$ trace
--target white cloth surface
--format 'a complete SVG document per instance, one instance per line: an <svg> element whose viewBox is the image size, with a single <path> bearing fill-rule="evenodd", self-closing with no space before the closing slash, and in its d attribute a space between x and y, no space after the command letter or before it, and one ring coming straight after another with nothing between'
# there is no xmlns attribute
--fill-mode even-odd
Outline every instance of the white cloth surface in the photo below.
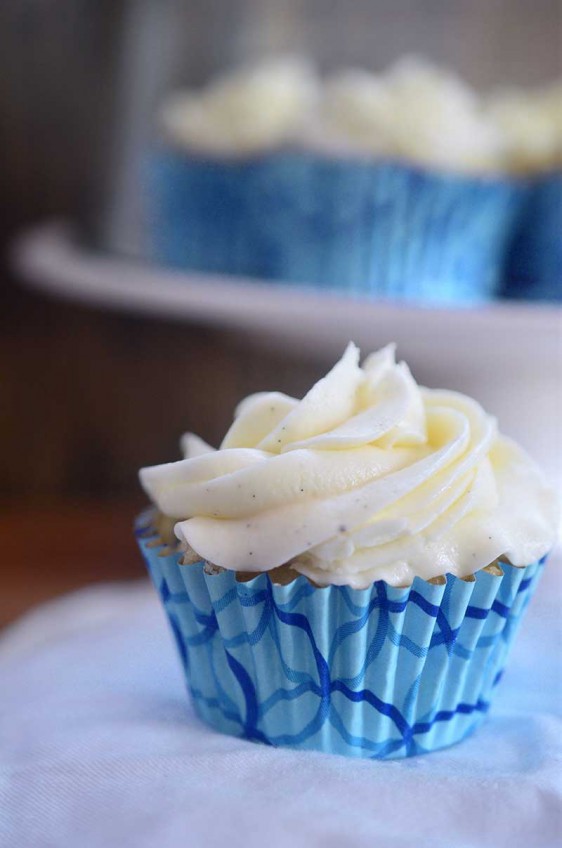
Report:
<svg viewBox="0 0 562 848"><path fill-rule="evenodd" d="M0 638L0 846L12 848L150 848L318 846L474 848L542 848L562 844L562 601L561 557L550 560L521 630L489 718L473 737L453 748L409 760L381 762L270 748L218 734L198 721L189 703L165 619L154 591L147 584L113 585L88 589L56 601L25 616Z"/></svg>

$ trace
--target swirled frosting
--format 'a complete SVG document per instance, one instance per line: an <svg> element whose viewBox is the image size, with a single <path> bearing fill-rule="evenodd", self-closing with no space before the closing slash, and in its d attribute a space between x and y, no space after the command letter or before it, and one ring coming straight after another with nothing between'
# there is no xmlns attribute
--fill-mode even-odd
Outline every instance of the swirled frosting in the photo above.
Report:
<svg viewBox="0 0 562 848"><path fill-rule="evenodd" d="M161 120L167 137L178 146L218 155L235 154L241 155L263 150L292 140L299 134L302 123L317 100L317 82L312 66L297 60L285 58L268 62L219 77L200 92L178 92L170 96L163 106Z"/></svg>
<svg viewBox="0 0 562 848"><path fill-rule="evenodd" d="M526 565L550 550L557 534L557 500L532 460L511 440L497 434L496 422L474 400L453 392L419 388L404 362L396 364L393 345L371 355L360 366L358 349L351 343L337 365L300 400L273 391L250 396L239 405L231 427L217 452L192 435L184 438L185 460L140 470L142 486L163 513L176 519L175 535L202 558L225 569L262 572L287 563L319 585L344 584L361 589L382 578L392 585L409 585L417 574L426 580L447 573L466 577L505 554L514 565Z"/></svg>

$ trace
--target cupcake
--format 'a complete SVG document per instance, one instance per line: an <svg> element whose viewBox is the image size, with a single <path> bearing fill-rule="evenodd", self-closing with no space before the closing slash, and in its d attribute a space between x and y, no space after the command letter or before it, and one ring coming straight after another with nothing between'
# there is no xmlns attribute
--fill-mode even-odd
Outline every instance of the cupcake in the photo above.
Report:
<svg viewBox="0 0 562 848"><path fill-rule="evenodd" d="M528 185L524 204L516 225L508 257L502 294L507 297L553 301L562 300L562 84L558 83L538 92L505 92L492 98L488 109L505 136L507 166L511 171L525 175Z"/></svg>
<svg viewBox="0 0 562 848"><path fill-rule="evenodd" d="M200 92L175 93L164 103L159 120L161 140L149 157L144 178L150 251L155 261L183 269L257 277L274 278L284 274L289 262L275 254L275 247L268 239L266 216L273 210L296 203L291 193L293 165L291 153L306 116L316 106L317 82L313 69L307 64L293 59L279 59L218 77ZM295 233L283 233L288 241Z"/></svg>
<svg viewBox="0 0 562 848"><path fill-rule="evenodd" d="M318 135L353 169L359 161L366 163L370 192L370 252L359 275L369 289L382 296L433 304L473 304L494 297L500 284L507 245L521 200L521 185L502 174L502 134L483 110L479 98L455 76L419 60L404 59L382 76L355 70L344 71L327 82L322 103L322 118Z"/></svg>
<svg viewBox="0 0 562 848"><path fill-rule="evenodd" d="M394 758L427 752L458 742L474 730L488 710L516 631L557 534L557 500L531 459L512 441L498 434L496 423L476 402L458 393L419 388L404 362L396 364L392 345L368 357L360 366L358 349L350 344L339 363L300 400L272 391L244 399L218 451L191 435L183 439L184 460L140 470L141 483L155 506L138 519L137 536L150 573L163 602L177 644L195 709L202 719L220 731L277 746L312 749L358 757Z"/></svg>

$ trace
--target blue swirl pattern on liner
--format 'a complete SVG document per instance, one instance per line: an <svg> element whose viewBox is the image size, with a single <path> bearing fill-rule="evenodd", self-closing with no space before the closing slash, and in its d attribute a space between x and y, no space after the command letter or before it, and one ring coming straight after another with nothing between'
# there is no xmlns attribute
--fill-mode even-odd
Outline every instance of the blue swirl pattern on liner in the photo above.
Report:
<svg viewBox="0 0 562 848"><path fill-rule="evenodd" d="M562 301L562 172L556 172L544 176L537 180L530 186L520 219L513 240L513 245L509 255L502 294L506 297L535 300L554 301Z"/></svg>
<svg viewBox="0 0 562 848"><path fill-rule="evenodd" d="M164 149L154 153L146 161L144 179L150 249L155 260L178 268L269 279L347 293L438 304L470 304L492 298L501 284L509 238L523 198L523 186L514 180L441 173L396 162L339 159L302 152L283 152L241 161L210 160Z"/></svg>
<svg viewBox="0 0 562 848"><path fill-rule="evenodd" d="M396 758L424 753L456 743L473 731L489 708L494 689L502 675L507 653L541 571L544 559L521 570L505 565L503 578L480 571L472 583L448 575L445 585L431 585L417 578L411 588L397 589L379 581L366 591L334 586L317 590L302 576L286 586L273 585L265 573L246 583L238 582L233 572L206 574L202 563L179 565L180 555L163 548L146 518L140 517L136 533L151 576L166 611L198 715L217 730L270 745L319 750L357 757Z"/></svg>

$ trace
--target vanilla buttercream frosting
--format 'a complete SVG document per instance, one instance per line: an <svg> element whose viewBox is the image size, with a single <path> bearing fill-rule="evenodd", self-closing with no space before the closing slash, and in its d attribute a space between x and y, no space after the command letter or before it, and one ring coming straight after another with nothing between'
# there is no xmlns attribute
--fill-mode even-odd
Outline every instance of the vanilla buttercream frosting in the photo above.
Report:
<svg viewBox="0 0 562 848"><path fill-rule="evenodd" d="M280 58L238 70L212 80L202 91L177 92L168 97L162 108L161 121L166 136L176 145L219 155L232 154L245 154L262 151L293 140L300 135L302 123L315 106L318 95L318 83L313 68L306 62L290 58Z"/></svg>
<svg viewBox="0 0 562 848"><path fill-rule="evenodd" d="M186 459L140 470L142 486L162 513L177 520L174 531L188 551L217 566L243 572L267 571L286 564L319 585L340 584L363 589L381 578L391 585L408 586L417 575L425 580L449 573L465 578L503 556L516 566L529 564L549 551L557 534L558 508L557 498L530 457L510 439L498 434L496 422L477 402L461 394L418 387L405 362L396 363L393 345L360 360L358 347L350 343L337 365L300 400L275 392L258 393L243 400L218 451L191 434L182 440Z"/></svg>
<svg viewBox="0 0 562 848"><path fill-rule="evenodd" d="M502 132L490 116L485 113L480 98L458 77L421 59L411 57L403 59L385 73L377 75L361 70L342 71L326 82L321 103L321 122L324 135L338 140L340 148L346 145L365 154L387 155L426 165L472 172L496 170L501 166L504 147Z"/></svg>

